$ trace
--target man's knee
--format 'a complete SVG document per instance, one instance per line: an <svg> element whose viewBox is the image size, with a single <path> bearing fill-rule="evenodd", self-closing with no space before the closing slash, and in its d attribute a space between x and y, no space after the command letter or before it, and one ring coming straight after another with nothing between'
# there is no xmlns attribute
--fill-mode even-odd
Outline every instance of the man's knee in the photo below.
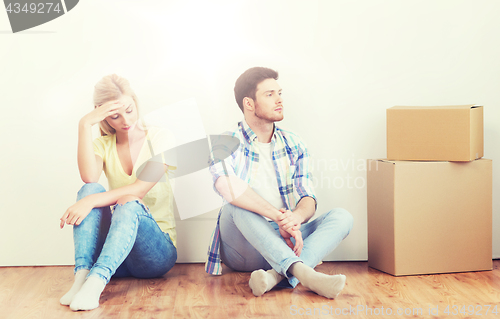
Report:
<svg viewBox="0 0 500 319"><path fill-rule="evenodd" d="M233 221L234 216L239 214L242 209L237 206L227 203L224 206L222 209L220 218L229 221L231 221L231 223L235 223Z"/></svg>
<svg viewBox="0 0 500 319"><path fill-rule="evenodd" d="M221 215L234 217L243 215L249 218L257 217L258 218L262 218L266 219L263 216L240 207L228 203L227 202L222 209Z"/></svg>
<svg viewBox="0 0 500 319"><path fill-rule="evenodd" d="M142 204L144 204L142 200L138 196L132 195L125 195L121 197L120 197L116 203L116 204L121 205L123 205L129 202L136 201L136 200L140 202Z"/></svg>
<svg viewBox="0 0 500 319"><path fill-rule="evenodd" d="M346 210L342 208L336 208L331 211L330 212L335 219L342 221L342 223L346 226L348 233L352 229L354 220L352 214L351 214Z"/></svg>

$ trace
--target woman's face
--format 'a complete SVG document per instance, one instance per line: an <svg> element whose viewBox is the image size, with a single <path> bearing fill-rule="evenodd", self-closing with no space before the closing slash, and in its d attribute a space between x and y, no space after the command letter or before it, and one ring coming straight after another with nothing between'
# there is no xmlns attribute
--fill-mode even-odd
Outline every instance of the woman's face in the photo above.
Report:
<svg viewBox="0 0 500 319"><path fill-rule="evenodd" d="M134 129L138 120L138 116L137 107L134 101L131 97L127 95L123 95L118 101L124 106L118 109L116 113L110 116L105 119L106 121L118 134L128 132Z"/></svg>

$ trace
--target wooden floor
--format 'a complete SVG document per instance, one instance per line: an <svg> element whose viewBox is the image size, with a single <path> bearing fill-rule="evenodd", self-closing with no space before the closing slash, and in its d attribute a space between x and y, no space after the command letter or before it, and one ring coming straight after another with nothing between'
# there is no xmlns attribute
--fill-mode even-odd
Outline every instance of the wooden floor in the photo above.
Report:
<svg viewBox="0 0 500 319"><path fill-rule="evenodd" d="M494 271L418 276L395 277L367 267L367 262L326 262L318 266L317 270L328 274L341 273L347 275L347 283L341 295L334 300L329 300L309 291L299 284L296 289L275 289L258 298L253 296L248 286L249 273L230 272L226 267L224 276L211 276L204 273L203 264L177 264L165 277L149 280L128 278L114 279L107 285L100 299L100 307L92 311L82 312L73 312L66 306L59 305L59 299L71 286L73 278L72 267L12 267L0 268L0 318L20 319L25 318L248 318L258 317L279 318L475 318L500 318L500 260L494 262Z"/></svg>

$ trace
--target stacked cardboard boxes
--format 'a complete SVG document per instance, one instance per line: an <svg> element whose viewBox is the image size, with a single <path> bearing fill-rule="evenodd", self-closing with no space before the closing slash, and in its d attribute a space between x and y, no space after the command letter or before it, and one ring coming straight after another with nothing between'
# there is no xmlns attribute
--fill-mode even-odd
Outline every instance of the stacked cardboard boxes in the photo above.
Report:
<svg viewBox="0 0 500 319"><path fill-rule="evenodd" d="M368 262L369 266L394 275L408 275L488 270L492 270L492 161L481 158L483 154L483 107L475 105L428 107L394 107L387 110L387 160L368 160L367 184L368 200Z"/></svg>

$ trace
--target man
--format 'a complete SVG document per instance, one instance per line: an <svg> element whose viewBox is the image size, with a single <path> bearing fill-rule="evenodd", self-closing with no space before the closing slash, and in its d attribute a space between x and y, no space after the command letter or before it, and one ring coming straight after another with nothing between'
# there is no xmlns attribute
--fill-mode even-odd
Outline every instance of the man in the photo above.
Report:
<svg viewBox="0 0 500 319"><path fill-rule="evenodd" d="M352 226L352 216L344 209L336 209L322 215L313 221L307 222L316 211L316 199L312 186L312 178L309 168L309 155L305 146L297 135L279 128L274 123L283 120L284 108L277 72L268 68L256 67L246 71L237 79L234 90L237 102L244 115L244 119L230 135L239 139L239 148L227 159L213 159L210 169L214 179L214 188L225 199L225 204L221 209L208 254L206 272L213 274L221 274L221 260L229 267L237 271L252 271L249 284L255 296L261 296L286 278L290 287L295 287L299 282L318 294L328 298L335 298L343 288L346 280L345 275L328 275L316 272L313 268L347 236Z"/></svg>

